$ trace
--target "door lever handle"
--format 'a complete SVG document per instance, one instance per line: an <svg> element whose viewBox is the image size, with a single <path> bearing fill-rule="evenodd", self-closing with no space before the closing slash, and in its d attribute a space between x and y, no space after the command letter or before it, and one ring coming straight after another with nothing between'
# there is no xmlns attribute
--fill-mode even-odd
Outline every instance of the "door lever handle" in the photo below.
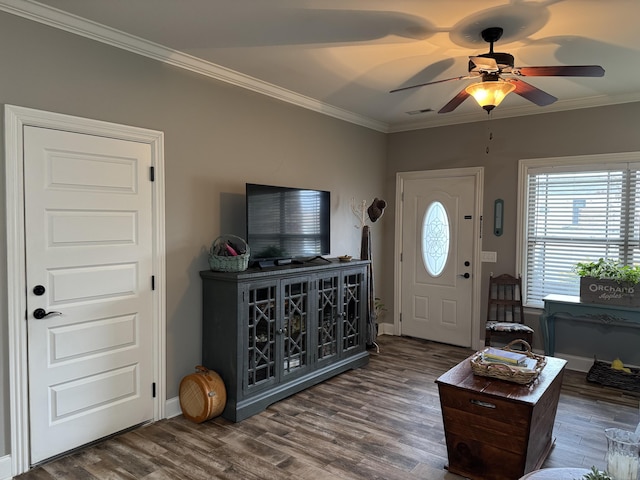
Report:
<svg viewBox="0 0 640 480"><path fill-rule="evenodd" d="M62 315L62 313L61 312L53 311L48 312L41 308L37 308L39 309L34 310L33 314L34 318L38 319L42 319L48 316L53 315Z"/></svg>
<svg viewBox="0 0 640 480"><path fill-rule="evenodd" d="M462 277L467 279L470 278L470 274L468 273L463 273L465 274L460 274L457 276Z"/></svg>

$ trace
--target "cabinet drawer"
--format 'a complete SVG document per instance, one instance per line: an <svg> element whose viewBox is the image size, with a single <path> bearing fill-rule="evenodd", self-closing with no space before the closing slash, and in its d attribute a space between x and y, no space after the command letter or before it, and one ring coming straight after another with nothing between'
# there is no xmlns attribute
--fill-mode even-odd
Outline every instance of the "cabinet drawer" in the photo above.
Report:
<svg viewBox="0 0 640 480"><path fill-rule="evenodd" d="M527 451L527 439L526 430L512 428L504 422L499 422L494 419L480 415L446 407L442 407L442 412L447 439L451 435L457 436L471 441L475 441L492 445L498 445L502 450L511 452L520 456Z"/></svg>
<svg viewBox="0 0 640 480"><path fill-rule="evenodd" d="M532 409L531 405L486 395L482 393L451 387L444 385L439 385L439 392L442 409L454 410L460 412L464 412L483 420L476 422L478 427L488 430L502 430L507 431L511 434L520 434L526 436L529 428Z"/></svg>

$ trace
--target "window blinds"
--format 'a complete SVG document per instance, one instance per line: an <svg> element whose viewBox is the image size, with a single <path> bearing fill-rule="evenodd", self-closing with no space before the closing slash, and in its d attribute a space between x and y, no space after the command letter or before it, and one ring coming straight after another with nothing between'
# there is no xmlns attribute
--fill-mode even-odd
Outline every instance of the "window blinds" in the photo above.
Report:
<svg viewBox="0 0 640 480"><path fill-rule="evenodd" d="M527 175L526 210L525 214L526 258L523 275L525 286L525 304L532 306L542 306L544 297L549 294L579 295L579 279L574 272L576 262L594 261L603 258L616 259L625 264L640 264L639 234L640 210L637 199L640 192L639 175L640 163L602 166L594 165L530 168Z"/></svg>

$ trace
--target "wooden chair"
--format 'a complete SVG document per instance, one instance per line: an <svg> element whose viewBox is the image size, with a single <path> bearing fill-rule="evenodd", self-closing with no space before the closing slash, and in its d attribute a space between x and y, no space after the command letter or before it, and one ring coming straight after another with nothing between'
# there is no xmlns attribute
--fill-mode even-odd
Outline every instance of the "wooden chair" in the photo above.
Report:
<svg viewBox="0 0 640 480"><path fill-rule="evenodd" d="M492 340L497 339L506 344L515 339L522 339L526 341L532 346L534 329L524 324L524 314L521 293L522 284L521 277L516 277L506 274L495 277L491 276L490 279L487 312L487 319L485 331L485 346L491 346Z"/></svg>

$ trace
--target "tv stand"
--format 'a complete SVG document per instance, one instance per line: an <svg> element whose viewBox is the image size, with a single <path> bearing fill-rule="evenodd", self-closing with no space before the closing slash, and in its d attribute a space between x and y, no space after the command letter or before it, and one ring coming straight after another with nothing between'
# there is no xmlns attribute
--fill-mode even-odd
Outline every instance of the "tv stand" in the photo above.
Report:
<svg viewBox="0 0 640 480"><path fill-rule="evenodd" d="M322 263L270 268L262 270L251 268L241 272L200 271L203 289L202 350L202 365L217 372L223 379L227 394L227 401L222 416L230 421L238 422L265 409L271 404L345 371L367 365L369 354L366 349L366 329L368 280L367 276L368 260L346 263L333 261L329 264Z"/></svg>

